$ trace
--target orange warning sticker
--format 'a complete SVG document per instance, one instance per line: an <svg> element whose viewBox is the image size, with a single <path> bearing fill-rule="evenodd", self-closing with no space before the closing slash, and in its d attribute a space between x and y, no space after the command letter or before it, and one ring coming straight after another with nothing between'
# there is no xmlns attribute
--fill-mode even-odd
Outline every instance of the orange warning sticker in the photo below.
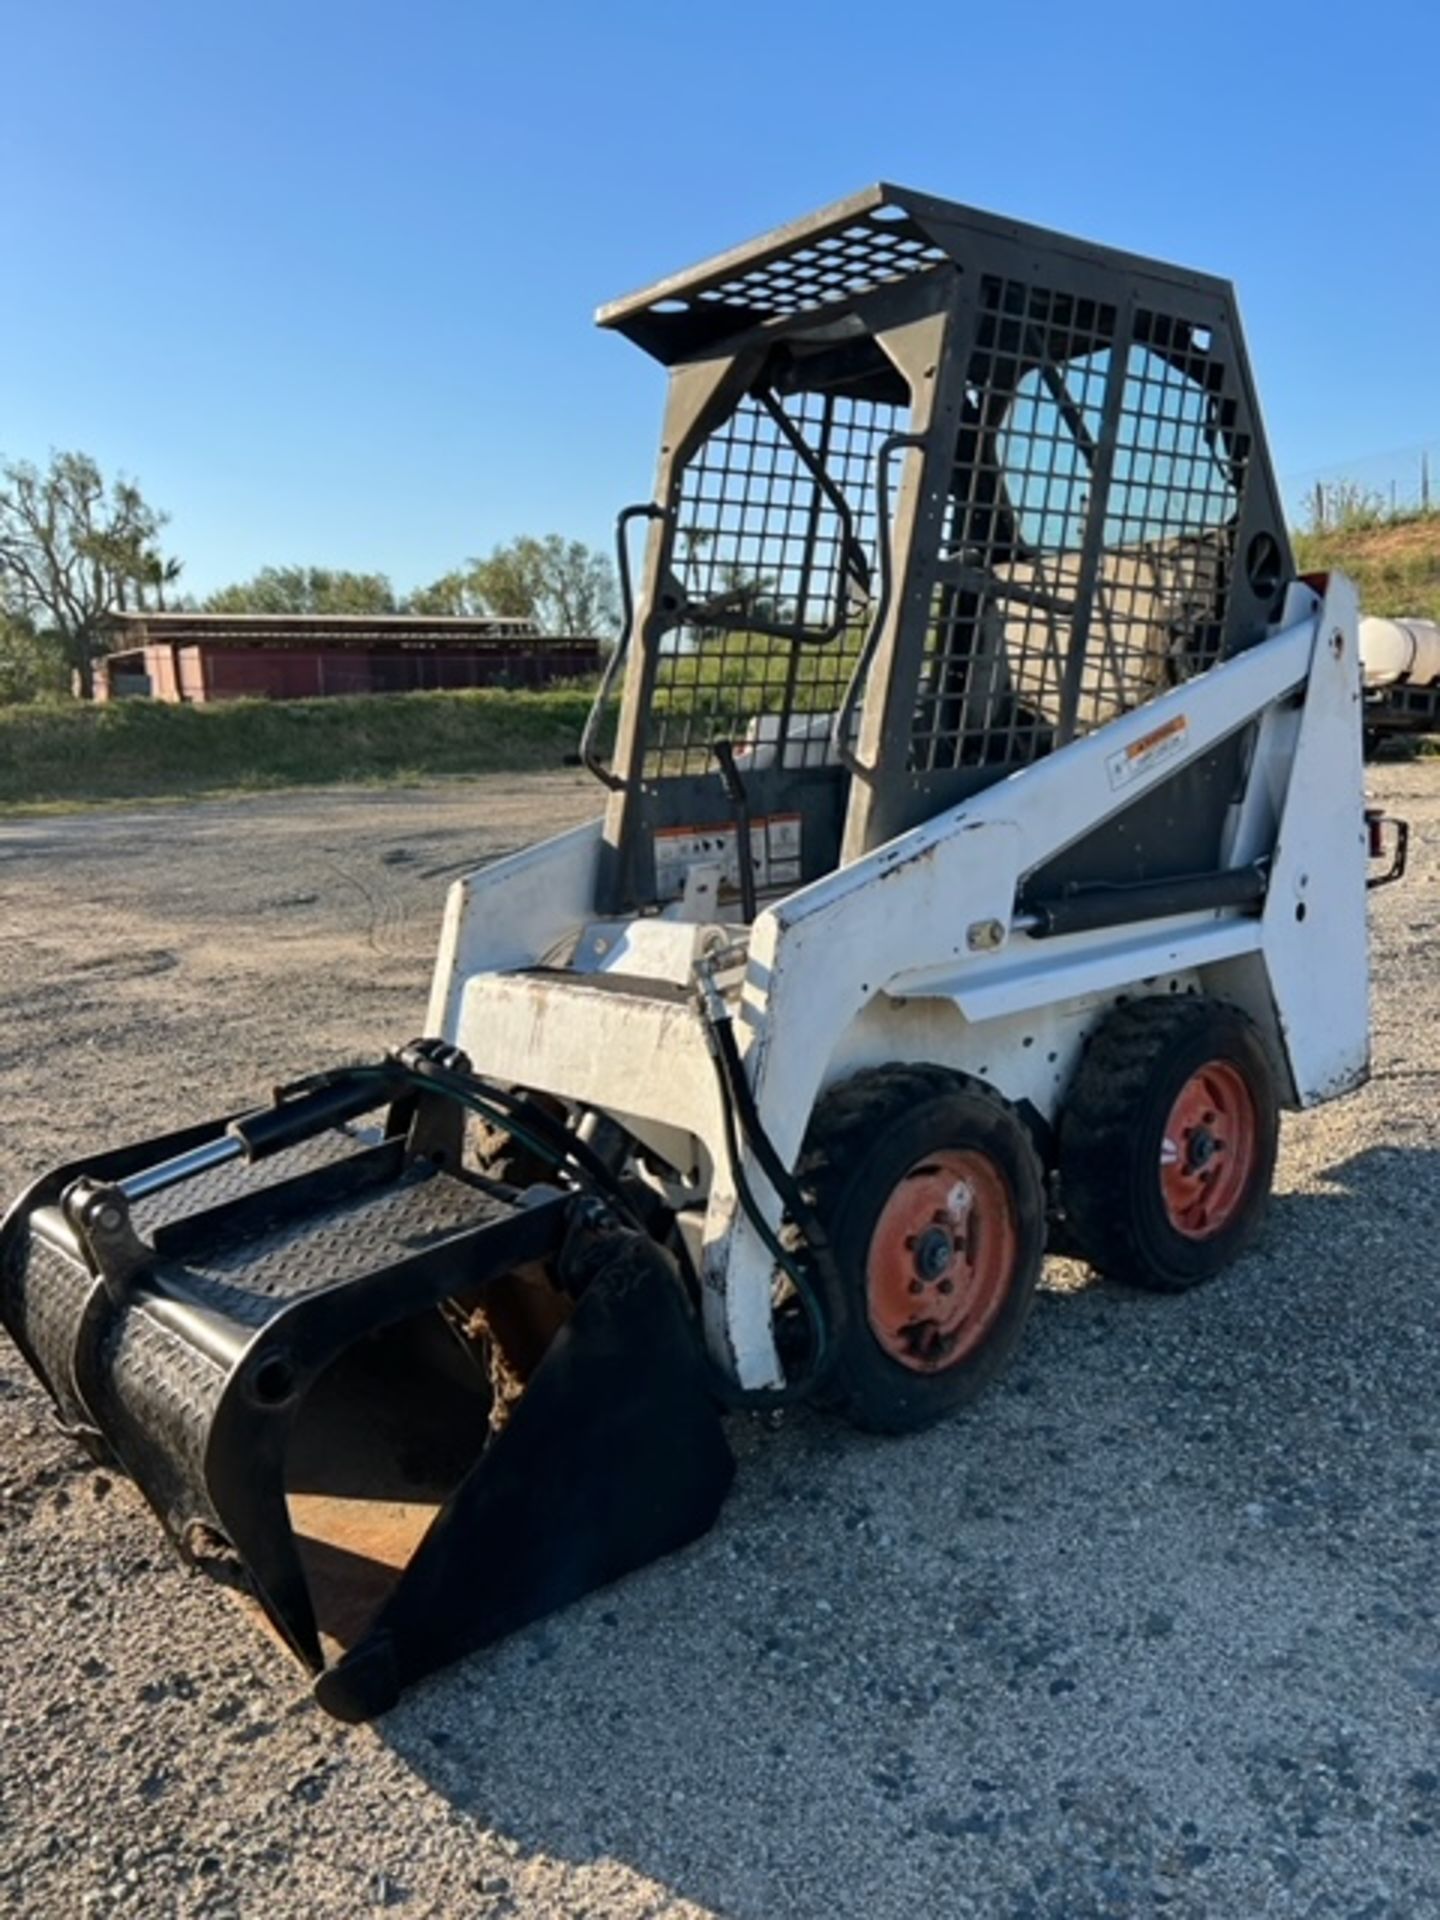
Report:
<svg viewBox="0 0 1440 1920"><path fill-rule="evenodd" d="M1179 714L1107 757L1106 764L1110 787L1119 789L1143 776L1147 776L1183 752L1188 737L1188 721L1185 715Z"/></svg>

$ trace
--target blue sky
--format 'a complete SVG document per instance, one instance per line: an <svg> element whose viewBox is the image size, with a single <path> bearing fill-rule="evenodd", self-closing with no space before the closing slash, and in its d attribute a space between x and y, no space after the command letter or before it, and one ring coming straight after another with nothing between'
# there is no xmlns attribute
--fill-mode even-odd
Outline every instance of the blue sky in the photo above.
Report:
<svg viewBox="0 0 1440 1920"><path fill-rule="evenodd" d="M607 545L615 507L648 491L663 377L634 347L591 326L598 303L881 177L1232 277L1237 283L1278 470L1290 475L1440 438L1440 143L1435 130L1440 14L1432 2L1144 5L796 4L368 4L368 0L114 5L0 0L4 55L0 453L42 458L51 446L82 448L132 475L173 516L168 538L197 594L270 563L306 562L386 571L405 589L514 534L555 530Z"/></svg>

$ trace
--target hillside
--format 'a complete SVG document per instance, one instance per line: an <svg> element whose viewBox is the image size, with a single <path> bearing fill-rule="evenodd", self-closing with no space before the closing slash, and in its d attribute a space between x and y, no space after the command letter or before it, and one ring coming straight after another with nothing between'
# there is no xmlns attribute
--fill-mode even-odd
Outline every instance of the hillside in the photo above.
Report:
<svg viewBox="0 0 1440 1920"><path fill-rule="evenodd" d="M1440 511L1391 519L1363 516L1334 530L1296 534L1294 539L1297 562L1302 571L1342 570L1358 583L1364 612L1397 616L1407 615L1440 621Z"/></svg>

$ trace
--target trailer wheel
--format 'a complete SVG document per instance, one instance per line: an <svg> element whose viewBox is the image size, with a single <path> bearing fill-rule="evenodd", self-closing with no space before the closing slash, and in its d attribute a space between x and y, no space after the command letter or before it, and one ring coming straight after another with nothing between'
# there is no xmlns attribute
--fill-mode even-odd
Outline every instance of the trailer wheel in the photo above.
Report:
<svg viewBox="0 0 1440 1920"><path fill-rule="evenodd" d="M1027 1128L999 1095L959 1074L932 1067L895 1066L864 1073L828 1094L816 1109L799 1172L831 1239L834 1268L816 1280L829 1321L832 1362L825 1393L848 1420L870 1431L897 1433L923 1428L972 1400L1003 1366L1020 1337L1040 1271L1045 1242L1045 1199L1040 1165Z"/></svg>
<svg viewBox="0 0 1440 1920"><path fill-rule="evenodd" d="M1137 1286L1166 1291L1182 1291L1214 1276L1233 1261L1259 1230L1268 1202L1278 1144L1278 1097L1271 1064L1251 1020L1234 1006L1200 997L1143 999L1117 1008L1090 1038L1060 1122L1058 1140L1061 1205L1084 1256L1103 1274Z"/></svg>

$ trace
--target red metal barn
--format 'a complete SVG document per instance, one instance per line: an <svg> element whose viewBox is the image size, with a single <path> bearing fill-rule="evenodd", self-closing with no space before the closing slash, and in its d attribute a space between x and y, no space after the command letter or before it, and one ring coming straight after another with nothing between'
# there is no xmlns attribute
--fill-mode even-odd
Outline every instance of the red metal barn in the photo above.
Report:
<svg viewBox="0 0 1440 1920"><path fill-rule="evenodd" d="M492 686L536 687L594 672L599 664L600 644L594 637L541 635L530 622L489 618L435 618L423 616L237 615L144 612L114 615L115 649L97 664L95 698L102 700L140 695L178 703L201 703L243 696L282 699Z"/></svg>

